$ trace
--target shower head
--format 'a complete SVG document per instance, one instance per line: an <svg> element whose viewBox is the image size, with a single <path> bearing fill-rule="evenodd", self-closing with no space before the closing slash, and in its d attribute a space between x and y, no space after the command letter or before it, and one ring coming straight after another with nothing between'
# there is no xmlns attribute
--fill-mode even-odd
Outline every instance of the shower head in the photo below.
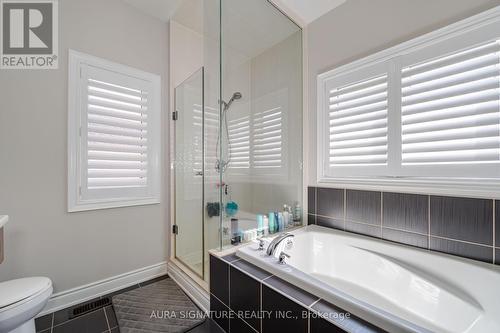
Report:
<svg viewBox="0 0 500 333"><path fill-rule="evenodd" d="M224 110L227 111L234 100L238 100L242 98L242 96L241 92L235 92L232 96L230 100L227 103L223 101L224 106Z"/></svg>

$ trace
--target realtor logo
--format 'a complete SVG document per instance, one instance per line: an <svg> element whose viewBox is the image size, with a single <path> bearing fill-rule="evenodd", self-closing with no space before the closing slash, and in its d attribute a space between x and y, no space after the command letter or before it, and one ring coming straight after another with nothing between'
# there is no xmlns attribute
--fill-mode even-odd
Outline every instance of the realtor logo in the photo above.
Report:
<svg viewBox="0 0 500 333"><path fill-rule="evenodd" d="M56 69L58 66L58 43L57 0L0 0L1 38L0 69Z"/></svg>

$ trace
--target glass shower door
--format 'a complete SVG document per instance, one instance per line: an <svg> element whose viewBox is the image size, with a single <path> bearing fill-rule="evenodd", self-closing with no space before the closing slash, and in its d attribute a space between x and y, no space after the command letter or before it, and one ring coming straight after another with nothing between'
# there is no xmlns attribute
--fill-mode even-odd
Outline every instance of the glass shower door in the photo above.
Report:
<svg viewBox="0 0 500 333"><path fill-rule="evenodd" d="M175 257L203 279L204 267L204 208L204 125L203 88L203 67L175 88L175 112L174 116L175 146L175 161L174 165L175 181Z"/></svg>

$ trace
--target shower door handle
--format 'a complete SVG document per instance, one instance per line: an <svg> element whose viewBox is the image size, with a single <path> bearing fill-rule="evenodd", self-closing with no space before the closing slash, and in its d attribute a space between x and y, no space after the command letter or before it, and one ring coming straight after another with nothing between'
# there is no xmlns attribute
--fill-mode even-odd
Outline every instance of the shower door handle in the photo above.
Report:
<svg viewBox="0 0 500 333"><path fill-rule="evenodd" d="M199 171L195 173L195 176L203 176L203 171Z"/></svg>

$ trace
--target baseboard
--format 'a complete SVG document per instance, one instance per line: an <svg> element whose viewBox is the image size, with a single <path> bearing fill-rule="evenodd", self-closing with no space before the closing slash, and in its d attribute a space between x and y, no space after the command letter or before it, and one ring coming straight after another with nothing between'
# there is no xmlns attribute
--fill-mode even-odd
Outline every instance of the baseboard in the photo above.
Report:
<svg viewBox="0 0 500 333"><path fill-rule="evenodd" d="M167 269L169 277L173 279L203 312L208 312L210 308L210 304L209 293L199 285L185 273L174 263L170 261L167 265Z"/></svg>
<svg viewBox="0 0 500 333"><path fill-rule="evenodd" d="M133 285L142 282L167 274L167 262L163 262L146 267L108 278L88 284L57 293L52 295L44 309L37 317L63 309L89 300Z"/></svg>

